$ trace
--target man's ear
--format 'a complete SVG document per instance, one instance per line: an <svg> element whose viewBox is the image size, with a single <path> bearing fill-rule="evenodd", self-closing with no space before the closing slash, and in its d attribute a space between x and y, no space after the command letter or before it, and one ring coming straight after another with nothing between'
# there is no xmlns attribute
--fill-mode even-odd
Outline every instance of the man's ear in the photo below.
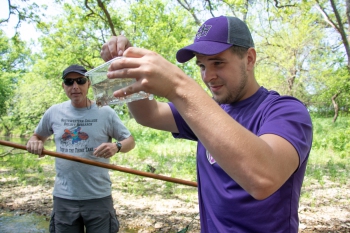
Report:
<svg viewBox="0 0 350 233"><path fill-rule="evenodd" d="M247 69L249 70L253 70L255 65L256 59L256 50L253 48L249 48L247 52Z"/></svg>

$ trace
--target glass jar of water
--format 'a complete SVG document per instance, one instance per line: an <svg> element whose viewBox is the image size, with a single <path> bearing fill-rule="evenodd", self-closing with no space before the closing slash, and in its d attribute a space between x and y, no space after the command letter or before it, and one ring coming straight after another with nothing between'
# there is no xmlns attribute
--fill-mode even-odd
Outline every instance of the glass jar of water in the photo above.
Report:
<svg viewBox="0 0 350 233"><path fill-rule="evenodd" d="M107 72L109 67L112 62L118 59L120 59L123 57L117 57L85 73L85 77L86 75L91 80L92 88L93 92L96 103L99 106L109 105L122 104L138 100L147 98L151 100L153 99L153 95L142 91L122 97L117 98L113 96L113 92L131 84L135 82L136 80L132 78L125 78L107 79Z"/></svg>

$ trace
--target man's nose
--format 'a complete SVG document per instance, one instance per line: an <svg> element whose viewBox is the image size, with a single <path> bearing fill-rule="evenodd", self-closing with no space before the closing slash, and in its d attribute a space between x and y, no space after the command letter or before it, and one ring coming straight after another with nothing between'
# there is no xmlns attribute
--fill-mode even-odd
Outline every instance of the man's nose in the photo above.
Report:
<svg viewBox="0 0 350 233"><path fill-rule="evenodd" d="M202 74L202 80L207 83L211 81L211 80L216 78L216 74L214 70L212 69L205 68L207 69L203 70L201 74Z"/></svg>
<svg viewBox="0 0 350 233"><path fill-rule="evenodd" d="M78 88L79 85L78 84L76 80L74 80L73 83L73 88Z"/></svg>

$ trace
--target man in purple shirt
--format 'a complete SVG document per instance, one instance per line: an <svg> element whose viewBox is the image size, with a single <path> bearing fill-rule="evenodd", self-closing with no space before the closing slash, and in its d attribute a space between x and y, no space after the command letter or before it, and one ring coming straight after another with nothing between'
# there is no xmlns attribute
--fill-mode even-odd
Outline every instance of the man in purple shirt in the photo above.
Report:
<svg viewBox="0 0 350 233"><path fill-rule="evenodd" d="M142 100L129 103L128 107L138 123L153 128L172 132L175 137L198 141L197 154L197 172L201 228L202 233L249 232L298 232L298 204L307 162L312 143L312 124L308 111L301 102L291 96L280 96L276 91L269 91L257 83L254 74L256 54L252 37L246 24L237 18L221 16L207 20L199 29L192 44L179 50L176 56L177 60L182 63L196 57L196 62L199 67L203 81L211 92L212 98L193 80L177 67L166 60L158 54L148 50L137 48L132 48L130 42L123 36L114 37L102 47L101 56L106 61L116 56L125 56L112 63L108 73L108 78L122 78L126 76L137 79L135 83L113 93L117 98L136 92L143 91L167 98L171 103L164 103L153 100Z"/></svg>

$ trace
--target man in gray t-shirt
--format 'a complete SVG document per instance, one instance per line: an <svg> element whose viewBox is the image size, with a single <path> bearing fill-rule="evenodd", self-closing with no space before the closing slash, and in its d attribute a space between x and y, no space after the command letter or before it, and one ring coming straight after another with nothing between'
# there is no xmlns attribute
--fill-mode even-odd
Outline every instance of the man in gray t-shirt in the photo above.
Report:
<svg viewBox="0 0 350 233"><path fill-rule="evenodd" d="M45 140L54 133L56 151L67 154L101 162L109 163L109 158L119 152L128 152L134 148L135 142L129 131L123 124L113 109L108 106L99 108L95 103L87 98L88 90L91 84L89 79L85 77L86 69L78 65L72 65L63 71L62 86L70 100L50 107L45 113L27 144L28 152L41 156ZM89 165L59 158L55 160L56 174L53 194L54 198L54 205L50 225L50 232L84 232L84 227L90 232L118 232L119 225L113 205L111 194L111 184L108 169ZM117 143L112 143L112 138L116 139Z"/></svg>

